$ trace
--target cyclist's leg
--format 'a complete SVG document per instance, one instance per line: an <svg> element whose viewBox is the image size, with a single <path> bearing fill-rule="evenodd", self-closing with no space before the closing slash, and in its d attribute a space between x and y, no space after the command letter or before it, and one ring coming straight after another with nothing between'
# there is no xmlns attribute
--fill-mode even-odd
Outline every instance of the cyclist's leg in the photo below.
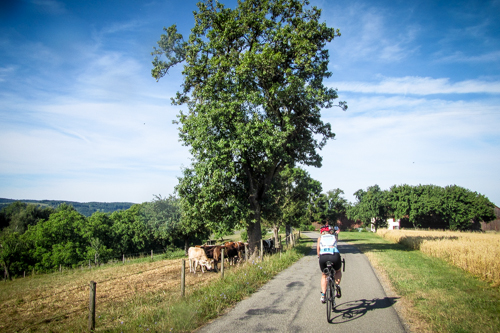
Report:
<svg viewBox="0 0 500 333"><path fill-rule="evenodd" d="M339 253L335 253L334 256L334 262L333 260L334 265L333 265L336 272L335 273L335 280L336 284L340 284L342 276L342 272L341 269L342 265L341 261L341 257Z"/></svg>
<svg viewBox="0 0 500 333"><path fill-rule="evenodd" d="M327 275L323 273L322 272L321 283L321 291L324 295L325 294L327 287Z"/></svg>
<svg viewBox="0 0 500 333"><path fill-rule="evenodd" d="M335 274L335 278L334 276L336 284L340 284L342 276L342 272L339 270L337 270Z"/></svg>

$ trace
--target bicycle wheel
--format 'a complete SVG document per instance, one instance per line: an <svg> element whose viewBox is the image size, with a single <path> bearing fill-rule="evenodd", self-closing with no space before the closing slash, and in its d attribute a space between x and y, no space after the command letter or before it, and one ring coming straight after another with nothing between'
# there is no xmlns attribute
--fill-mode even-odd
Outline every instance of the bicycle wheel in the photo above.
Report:
<svg viewBox="0 0 500 333"><path fill-rule="evenodd" d="M333 282L331 279L328 279L326 294L326 301L327 321L330 322L331 320L331 316L333 309L335 306L335 294Z"/></svg>

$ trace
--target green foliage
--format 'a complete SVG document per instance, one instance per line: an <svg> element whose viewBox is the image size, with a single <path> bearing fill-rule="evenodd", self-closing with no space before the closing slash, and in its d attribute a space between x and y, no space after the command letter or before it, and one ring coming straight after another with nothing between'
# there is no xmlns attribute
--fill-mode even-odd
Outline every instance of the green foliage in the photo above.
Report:
<svg viewBox="0 0 500 333"><path fill-rule="evenodd" d="M47 221L42 221L36 225L29 228L27 234L28 238L35 247L31 249L31 254L36 262L36 269L46 270L53 268L57 268L61 265L66 266L74 266L84 259L85 247L85 240L79 232L86 221L84 216L79 213L71 206L62 203L55 213L51 214Z"/></svg>
<svg viewBox="0 0 500 333"><path fill-rule="evenodd" d="M378 185L367 187L367 191L359 190L355 193L357 200L357 202L347 210L347 215L350 219L359 220L366 226L370 226L372 222L376 229L387 226L387 218L390 213L390 204L387 191L382 191Z"/></svg>
<svg viewBox="0 0 500 333"><path fill-rule="evenodd" d="M274 178L287 166L293 167L297 163L321 167L321 158L317 152L334 136L329 125L321 120L321 109L332 107L337 95L336 90L323 86L323 79L332 75L327 71L329 58L326 44L340 33L320 22L321 11L316 8L306 9L307 1L250 0L239 3L235 9L226 8L220 3L208 0L198 3L198 11L194 12L195 24L186 43L173 25L166 29L153 53L155 57L152 74L157 80L166 74L170 67L181 61L185 61L183 90L172 100L175 105L188 105L188 112L179 114L180 138L189 147L194 160L190 168L185 169L177 189L183 203L183 211L190 220L204 221L211 231L232 229L241 222L247 227L250 243L257 244L261 237L260 222L266 196ZM343 102L339 104L344 109L348 108ZM167 61L160 60L163 55Z"/></svg>
<svg viewBox="0 0 500 333"><path fill-rule="evenodd" d="M396 218L403 218L407 217L410 223L416 228L427 228L459 230L479 230L481 221L488 222L495 219L494 210L494 205L483 195L455 185L443 188L435 185L420 185L416 186L404 185L392 187L390 193L391 206L393 213Z"/></svg>
<svg viewBox="0 0 500 333"><path fill-rule="evenodd" d="M328 221L331 225L335 224L337 220L341 215L345 214L348 206L348 201L342 196L344 193L341 189L337 188L336 189L327 191L326 194L319 194L315 197L313 202L310 208L310 216L312 222L316 222L323 223Z"/></svg>
<svg viewBox="0 0 500 333"><path fill-rule="evenodd" d="M23 257L23 252L25 245L19 233L8 230L0 234L0 262L5 269L5 271L9 279L13 278L11 272L12 274L13 265Z"/></svg>
<svg viewBox="0 0 500 333"><path fill-rule="evenodd" d="M460 230L480 230L480 222L488 222L495 219L494 210L494 205L483 195L455 185L445 187L445 188L433 185L425 185L411 186L405 184L391 187L390 191L382 191L378 185L369 187L367 191L359 190L355 193L358 201L347 209L347 216L352 219L357 219L363 222L365 226L369 226L371 222L375 221L375 228L383 227L387 218L392 216L403 221L407 220L412 228L426 228Z"/></svg>
<svg viewBox="0 0 500 333"><path fill-rule="evenodd" d="M267 200L264 201L264 207L263 214L267 221L273 221L267 224L277 229L286 225L296 227L309 224L310 220L308 216L312 199L321 192L321 184L317 181L311 178L309 174L303 169L296 167L295 168L285 167L275 178L268 192Z"/></svg>
<svg viewBox="0 0 500 333"><path fill-rule="evenodd" d="M54 209L47 207L40 207L34 204L28 204L20 201L16 201L4 207L0 210L0 227L2 228L9 227L13 231L23 234L30 225L35 225L39 221L48 219L50 215L54 212Z"/></svg>

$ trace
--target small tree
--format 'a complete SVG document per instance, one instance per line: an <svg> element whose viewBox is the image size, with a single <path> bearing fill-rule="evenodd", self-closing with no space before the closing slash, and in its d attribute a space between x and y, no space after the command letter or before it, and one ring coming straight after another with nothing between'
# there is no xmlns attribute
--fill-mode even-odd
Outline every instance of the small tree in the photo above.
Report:
<svg viewBox="0 0 500 333"><path fill-rule="evenodd" d="M347 214L350 219L359 220L366 226L374 225L376 232L378 228L387 226L387 218L390 212L389 202L387 198L387 193L381 190L378 185L373 185L375 186L368 187L366 192L361 189L354 193L357 199L356 203L348 209Z"/></svg>
<svg viewBox="0 0 500 333"><path fill-rule="evenodd" d="M271 221L270 225L273 229L274 236L276 244L278 241L278 232L280 227L286 226L286 231L288 237L291 227L298 227L301 225L310 223L307 217L307 212L311 198L321 192L321 184L317 181L311 178L309 174L304 170L300 168L292 168L286 167L274 180L269 192L269 196L270 200L266 203L263 214L268 221Z"/></svg>

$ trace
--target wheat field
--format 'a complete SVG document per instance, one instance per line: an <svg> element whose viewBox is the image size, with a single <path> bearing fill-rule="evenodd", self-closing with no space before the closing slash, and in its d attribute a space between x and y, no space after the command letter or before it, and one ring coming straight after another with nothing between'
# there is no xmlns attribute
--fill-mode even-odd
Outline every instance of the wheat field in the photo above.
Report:
<svg viewBox="0 0 500 333"><path fill-rule="evenodd" d="M386 239L404 245L410 249L419 250L426 254L443 259L448 262L473 274L483 280L493 283L494 286L500 286L500 233L478 233L451 231L400 230L395 230L379 229L377 233Z"/></svg>

